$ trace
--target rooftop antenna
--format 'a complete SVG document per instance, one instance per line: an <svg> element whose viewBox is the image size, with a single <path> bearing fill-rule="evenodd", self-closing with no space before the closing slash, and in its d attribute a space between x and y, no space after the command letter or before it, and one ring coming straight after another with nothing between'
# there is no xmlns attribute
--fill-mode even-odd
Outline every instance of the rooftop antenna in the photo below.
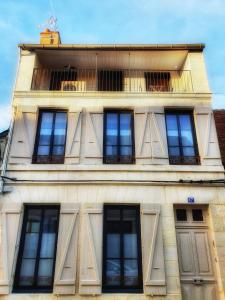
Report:
<svg viewBox="0 0 225 300"><path fill-rule="evenodd" d="M49 18L43 23L39 25L38 24L38 28L46 29L46 28L52 31L57 31L58 28L57 23L57 19L55 13L54 6L52 0L49 0L50 10L51 10L49 16Z"/></svg>

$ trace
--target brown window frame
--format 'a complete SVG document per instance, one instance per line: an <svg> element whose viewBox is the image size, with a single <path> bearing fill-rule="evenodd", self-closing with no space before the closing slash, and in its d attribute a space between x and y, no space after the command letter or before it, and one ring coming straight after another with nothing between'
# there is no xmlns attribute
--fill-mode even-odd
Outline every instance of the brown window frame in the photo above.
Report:
<svg viewBox="0 0 225 300"><path fill-rule="evenodd" d="M134 164L135 162L135 148L134 127L134 115L133 110L106 109L104 112L103 141L103 163L106 164ZM132 154L128 156L123 156L120 154L122 145L120 143L120 116L121 114L125 114L128 113L131 115L131 129L130 127L131 132L132 146L131 144L132 150ZM107 155L106 151L107 143L107 114L109 113L113 113L117 114L118 121L117 136L117 144L112 146L118 147L117 148L117 154L118 155L114 156Z"/></svg>
<svg viewBox="0 0 225 300"><path fill-rule="evenodd" d="M119 91L123 91L123 71L121 70L99 70L98 73L98 91L115 91L115 92Z"/></svg>
<svg viewBox="0 0 225 300"><path fill-rule="evenodd" d="M35 141L34 152L32 160L33 165L34 164L63 164L64 162L65 154L66 142L67 134L68 118L68 114L67 110L57 109L41 109L39 110L38 123ZM49 155L39 155L37 154L40 141L40 133L42 118L42 114L46 112L49 113L47 112L53 113L53 122L51 135L49 147L50 147L50 151ZM66 113L66 125L65 132L66 130L65 139L65 143L61 145L57 145L60 146L64 146L64 150L63 155L54 155L52 154L54 145L54 134L55 122L56 114L59 113Z"/></svg>
<svg viewBox="0 0 225 300"><path fill-rule="evenodd" d="M60 211L60 205L34 205L25 205L23 221L19 249L17 261L14 281L13 290L14 293L52 293L55 269L56 257L57 246L58 234L59 225ZM51 284L43 286L37 284L38 270L39 265L41 257L40 256L42 239L44 222L44 212L49 209L55 209L57 212L56 235L54 252L52 272L51 277L52 277ZM23 254L25 246L26 230L29 210L36 210L34 209L41 210L40 230L39 233L37 249L36 257L34 259L35 261L34 280L32 285L20 285L20 281L19 279L22 263L23 258ZM46 258L41 258L44 259Z"/></svg>
<svg viewBox="0 0 225 300"><path fill-rule="evenodd" d="M162 72L151 71L153 72L146 72L144 73L145 77L146 91L149 92L171 92L171 86L170 82L171 76L170 72L166 72L160 71Z"/></svg>
<svg viewBox="0 0 225 300"><path fill-rule="evenodd" d="M140 205L134 204L104 204L103 225L103 253L102 276L102 289L103 293L143 293L143 281L142 268L141 233L141 228ZM125 209L130 210L134 210L136 213L136 219L135 230L137 234L137 258L130 258L124 257L124 244L123 235L126 233L125 226L123 226L123 222L122 217L122 213ZM120 210L120 224L119 228L120 232L119 231L120 239L120 258L109 258L107 255L107 238L108 226L111 226L107 222L107 210L115 210ZM135 285L124 285L124 263L126 259L127 260L133 259L137 260L138 275L137 280L138 278L138 284L134 286ZM113 259L121 261L120 262L121 271L120 276L120 285L107 285L106 279L107 265L107 260L113 260Z"/></svg>
<svg viewBox="0 0 225 300"><path fill-rule="evenodd" d="M172 165L199 165L200 163L200 159L198 149L196 133L193 115L193 110L173 109L166 109L165 112L165 118L166 130L167 142L168 148L169 162ZM193 146L190 146L194 148L195 155L193 156L189 156L183 155L183 148L185 147L189 147L189 146L185 146L182 144L181 135L181 130L180 123L178 117L180 115L189 115L190 118L191 130L193 141ZM170 114L177 116L176 117L178 136L178 141L179 145L177 146L171 146L169 145L168 132L167 119L166 121L167 115L171 115ZM174 156L169 154L169 148L172 147L178 147L181 154L182 155Z"/></svg>

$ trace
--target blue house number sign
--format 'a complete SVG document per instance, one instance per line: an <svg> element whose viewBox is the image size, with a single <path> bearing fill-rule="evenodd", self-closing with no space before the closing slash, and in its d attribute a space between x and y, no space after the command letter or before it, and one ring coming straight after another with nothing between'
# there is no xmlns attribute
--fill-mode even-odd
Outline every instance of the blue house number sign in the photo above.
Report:
<svg viewBox="0 0 225 300"><path fill-rule="evenodd" d="M195 198L193 197L188 197L187 201L188 199L188 203L195 203Z"/></svg>

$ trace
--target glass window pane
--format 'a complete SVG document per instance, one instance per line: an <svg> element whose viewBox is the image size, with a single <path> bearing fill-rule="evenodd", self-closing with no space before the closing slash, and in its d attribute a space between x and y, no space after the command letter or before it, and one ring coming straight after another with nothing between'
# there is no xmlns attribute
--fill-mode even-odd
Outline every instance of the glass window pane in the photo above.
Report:
<svg viewBox="0 0 225 300"><path fill-rule="evenodd" d="M120 144L123 145L132 145L131 125L132 120L131 118L131 114L129 113L122 113L124 114L120 114Z"/></svg>
<svg viewBox="0 0 225 300"><path fill-rule="evenodd" d="M120 260L112 259L114 260L107 260L106 263L106 284L112 286L120 285Z"/></svg>
<svg viewBox="0 0 225 300"><path fill-rule="evenodd" d="M127 258L137 258L138 255L137 250L137 234L124 234L124 257Z"/></svg>
<svg viewBox="0 0 225 300"><path fill-rule="evenodd" d="M51 135L45 135L41 134L39 140L39 145L50 145L51 137Z"/></svg>
<svg viewBox="0 0 225 300"><path fill-rule="evenodd" d="M35 260L33 259L23 259L22 261L20 273L19 279L20 277L19 284L22 286L32 286L34 278L33 275L34 277L35 264Z"/></svg>
<svg viewBox="0 0 225 300"><path fill-rule="evenodd" d="M187 221L187 214L186 209L176 209L176 217L177 221Z"/></svg>
<svg viewBox="0 0 225 300"><path fill-rule="evenodd" d="M28 216L26 228L26 232L33 233L38 233L40 229L41 214L41 210L39 209L29 209L28 214Z"/></svg>
<svg viewBox="0 0 225 300"><path fill-rule="evenodd" d="M128 209L124 209L123 214L123 232L126 233L135 233L137 228L136 227L136 218L137 218L136 214L136 210Z"/></svg>
<svg viewBox="0 0 225 300"><path fill-rule="evenodd" d="M120 210L118 209L107 209L107 216L106 214L107 218L107 221L119 221L120 219Z"/></svg>
<svg viewBox="0 0 225 300"><path fill-rule="evenodd" d="M50 138L52 133L53 119L53 113L51 112L42 112L41 119L40 136L40 143L41 145L44 141L44 145L48 140L50 143Z"/></svg>
<svg viewBox="0 0 225 300"><path fill-rule="evenodd" d="M118 234L107 234L107 258L120 258L120 235Z"/></svg>
<svg viewBox="0 0 225 300"><path fill-rule="evenodd" d="M118 147L116 146L106 146L106 155L109 156L117 156Z"/></svg>
<svg viewBox="0 0 225 300"><path fill-rule="evenodd" d="M46 209L45 211L44 218L43 231L46 232L50 233L50 232L54 233L57 232L58 218L58 210L56 209Z"/></svg>
<svg viewBox="0 0 225 300"><path fill-rule="evenodd" d="M138 265L137 260L130 260L126 259L125 261L124 259L124 284L127 286L133 286L138 285Z"/></svg>
<svg viewBox="0 0 225 300"><path fill-rule="evenodd" d="M169 146L178 146L179 144L179 142L178 135L179 137L177 123L177 119L176 115L172 115L168 114L167 116L166 114L166 118L167 132L168 142Z"/></svg>
<svg viewBox="0 0 225 300"><path fill-rule="evenodd" d="M44 155L48 156L50 153L50 146L39 146L38 148L37 155Z"/></svg>
<svg viewBox="0 0 225 300"><path fill-rule="evenodd" d="M64 146L54 146L53 149L52 154L58 156L56 155L60 156L64 155Z"/></svg>
<svg viewBox="0 0 225 300"><path fill-rule="evenodd" d="M66 138L65 133L66 133L65 131L63 135L63 133L61 134L60 135L58 131L57 135L54 135L54 145L64 145L65 143L65 136Z"/></svg>
<svg viewBox="0 0 225 300"><path fill-rule="evenodd" d="M186 156L195 156L195 151L194 147L183 147L183 155Z"/></svg>
<svg viewBox="0 0 225 300"><path fill-rule="evenodd" d="M47 286L51 285L52 280L53 264L53 259L40 259L39 263L38 276L37 281L37 285L42 286Z"/></svg>
<svg viewBox="0 0 225 300"><path fill-rule="evenodd" d="M37 249L38 245L38 241L39 235L38 233L26 233L24 249L23 254L23 258L36 258Z"/></svg>
<svg viewBox="0 0 225 300"><path fill-rule="evenodd" d="M120 155L123 156L131 156L132 154L132 147L128 146L121 146L120 149Z"/></svg>
<svg viewBox="0 0 225 300"><path fill-rule="evenodd" d="M172 156L180 156L181 155L180 152L180 148L178 147L169 147L169 155Z"/></svg>
<svg viewBox="0 0 225 300"><path fill-rule="evenodd" d="M118 114L116 113L107 113L106 116L107 120L106 125L107 125L106 132L106 144L109 145L117 145L118 127Z"/></svg>
<svg viewBox="0 0 225 300"><path fill-rule="evenodd" d="M192 212L193 221L203 221L203 213L202 209L193 209Z"/></svg>
<svg viewBox="0 0 225 300"><path fill-rule="evenodd" d="M63 145L65 144L66 130L67 119L67 115L68 114L60 112L62 113L56 113L55 120L54 137L54 145Z"/></svg>
<svg viewBox="0 0 225 300"><path fill-rule="evenodd" d="M192 134L191 119L190 115L180 115L179 118L181 134L181 139L183 147L184 146L193 146L193 138Z"/></svg>
<svg viewBox="0 0 225 300"><path fill-rule="evenodd" d="M56 234L54 233L43 233L42 236L41 246L40 257L43 258L53 258L54 256L55 248L55 244Z"/></svg>

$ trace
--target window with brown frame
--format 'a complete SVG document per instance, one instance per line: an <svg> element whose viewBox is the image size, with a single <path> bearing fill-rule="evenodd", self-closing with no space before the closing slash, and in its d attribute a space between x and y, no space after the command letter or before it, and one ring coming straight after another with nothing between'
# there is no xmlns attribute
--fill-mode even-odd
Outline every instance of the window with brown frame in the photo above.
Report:
<svg viewBox="0 0 225 300"><path fill-rule="evenodd" d="M100 70L98 73L98 90L101 91L122 91L123 89L123 73L122 71L112 70Z"/></svg>
<svg viewBox="0 0 225 300"><path fill-rule="evenodd" d="M104 205L104 212L103 237L103 292L107 293L143 293L142 272L141 246L140 229L140 209L139 205Z"/></svg>
<svg viewBox="0 0 225 300"><path fill-rule="evenodd" d="M199 158L196 137L194 123L193 115L191 111L176 111L168 110L165 114L166 121L167 135L168 146L169 158L170 164L186 164L188 165L199 164L200 160Z"/></svg>
<svg viewBox="0 0 225 300"><path fill-rule="evenodd" d="M146 91L153 92L169 92L171 91L170 82L170 73L168 72L145 72Z"/></svg>
<svg viewBox="0 0 225 300"><path fill-rule="evenodd" d="M133 111L128 110L124 111L125 110L106 110L104 113L104 153L103 162L107 164L131 164L135 162L134 137L134 128Z"/></svg>
<svg viewBox="0 0 225 300"><path fill-rule="evenodd" d="M66 69L56 70L52 70L51 73L50 84L49 89L54 91L55 90L61 90L62 88L62 82L64 82L69 81L67 82L76 81L77 79L77 72L75 69L71 68L64 68Z"/></svg>
<svg viewBox="0 0 225 300"><path fill-rule="evenodd" d="M56 252L59 218L59 206L53 205L29 205L25 206L24 217L19 251L18 256L13 291L22 293L27 292L31 293L36 292L52 292L55 266Z"/></svg>
<svg viewBox="0 0 225 300"><path fill-rule="evenodd" d="M46 163L54 163L52 164L60 163L64 163L65 146L66 142L67 120L67 112L60 110L41 110L39 113L39 118L35 146L33 158L33 163L37 163L41 164Z"/></svg>

